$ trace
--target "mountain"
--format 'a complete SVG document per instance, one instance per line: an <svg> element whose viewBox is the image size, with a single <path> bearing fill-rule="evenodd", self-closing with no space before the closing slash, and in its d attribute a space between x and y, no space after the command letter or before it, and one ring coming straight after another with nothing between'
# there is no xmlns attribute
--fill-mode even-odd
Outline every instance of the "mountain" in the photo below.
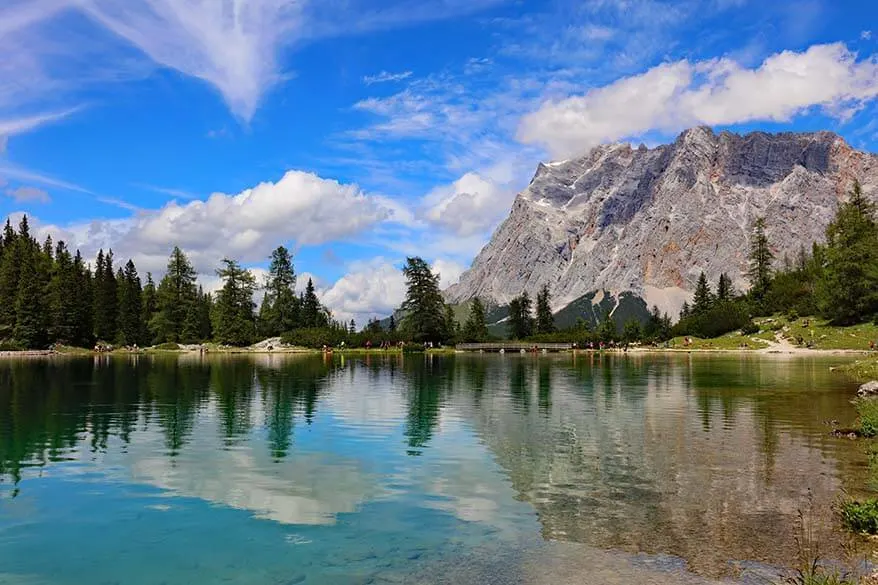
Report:
<svg viewBox="0 0 878 585"><path fill-rule="evenodd" d="M501 306L525 290L533 296L547 283L553 295L553 309L557 311L596 291L607 291L617 299L627 290L675 316L690 295L702 270L714 284L722 272L729 273L739 291L748 288L746 277L748 240L755 218L765 216L770 242L779 261L822 239L840 201L858 178L867 196L878 200L878 156L854 149L832 132L770 134L758 132L742 135L699 127L684 131L673 143L652 148L619 144L598 146L580 158L539 165L529 186L517 196L508 218L501 224L457 284L445 291L449 302L459 303L477 297Z"/></svg>

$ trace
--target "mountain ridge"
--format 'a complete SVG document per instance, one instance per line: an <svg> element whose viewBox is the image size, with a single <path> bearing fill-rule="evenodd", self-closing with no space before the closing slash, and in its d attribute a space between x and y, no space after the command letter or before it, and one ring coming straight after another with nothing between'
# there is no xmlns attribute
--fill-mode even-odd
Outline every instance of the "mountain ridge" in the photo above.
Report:
<svg viewBox="0 0 878 585"><path fill-rule="evenodd" d="M878 155L856 150L834 132L780 133L753 132L743 135L696 126L681 133L672 143L651 148L620 143L597 146L579 158L539 164L529 185L515 198L511 212L457 283L445 291L450 302L457 303L476 297L502 305L525 290L533 296L544 285L550 286L556 311L591 291L606 290L615 295L630 291L674 316L688 299L702 269L713 283L723 271L730 274L737 289L746 290L747 241L756 217L766 216L767 230L777 261L821 240L839 202L858 178L867 197L878 199Z"/></svg>

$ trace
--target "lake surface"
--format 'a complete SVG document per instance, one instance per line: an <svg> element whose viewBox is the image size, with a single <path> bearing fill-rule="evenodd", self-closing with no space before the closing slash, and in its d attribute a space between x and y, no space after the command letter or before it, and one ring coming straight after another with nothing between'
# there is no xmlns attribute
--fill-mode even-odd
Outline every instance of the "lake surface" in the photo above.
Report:
<svg viewBox="0 0 878 585"><path fill-rule="evenodd" d="M828 510L842 488L855 493L867 488L868 462L862 444L830 436L827 421L853 422L853 386L828 370L845 358L679 355L494 356L246 357L104 357L0 362L0 584L229 584L490 583L555 584L709 583L795 562L797 514L811 498L818 537L837 542Z"/></svg>

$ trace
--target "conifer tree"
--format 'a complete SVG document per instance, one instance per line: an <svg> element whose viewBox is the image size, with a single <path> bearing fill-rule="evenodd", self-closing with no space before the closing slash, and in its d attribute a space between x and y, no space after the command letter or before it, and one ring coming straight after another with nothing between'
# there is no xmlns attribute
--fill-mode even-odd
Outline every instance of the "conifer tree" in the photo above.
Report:
<svg viewBox="0 0 878 585"><path fill-rule="evenodd" d="M451 343L458 337L458 331L459 327L454 312L452 305L445 305L444 318L444 341Z"/></svg>
<svg viewBox="0 0 878 585"><path fill-rule="evenodd" d="M472 300L469 315L464 327L464 340L470 342L481 342L487 340L488 336L484 306L480 299L477 297Z"/></svg>
<svg viewBox="0 0 878 585"><path fill-rule="evenodd" d="M679 320L687 319L691 315L692 311L688 302L684 301L684 302L681 308L679 316Z"/></svg>
<svg viewBox="0 0 878 585"><path fill-rule="evenodd" d="M528 337L533 334L534 320L532 314L532 304L529 296L527 292L523 292L522 294L511 301L509 307L509 317L508 319L510 336L515 339L523 339Z"/></svg>
<svg viewBox="0 0 878 585"><path fill-rule="evenodd" d="M705 273L701 272L695 290L693 301L692 313L696 315L700 315L705 313L710 310L713 305L714 298L708 282Z"/></svg>
<svg viewBox="0 0 878 585"><path fill-rule="evenodd" d="M721 303L731 301L734 295L734 291L730 277L726 273L722 273L720 276L717 289L716 300Z"/></svg>
<svg viewBox="0 0 878 585"><path fill-rule="evenodd" d="M818 286L819 306L822 314L838 324L853 324L878 313L878 229L875 218L875 206L864 196L859 182L855 182L847 201L840 205L835 218L826 229L827 242L823 256L824 263L822 278Z"/></svg>
<svg viewBox="0 0 878 585"><path fill-rule="evenodd" d="M224 283L217 295L216 308L216 337L219 342L230 345L242 346L252 343L255 331L254 305L252 299L256 286L255 278L250 271L242 268L235 260L224 258L222 267L216 271Z"/></svg>
<svg viewBox="0 0 878 585"><path fill-rule="evenodd" d="M555 331L554 318L551 309L551 297L548 285L546 284L541 289L537 296L536 321L536 332L542 334L548 334Z"/></svg>
<svg viewBox="0 0 878 585"><path fill-rule="evenodd" d="M309 328L319 327L324 325L321 315L321 306L316 294L312 279L309 278L304 294L301 300L301 316L300 321L302 327Z"/></svg>
<svg viewBox="0 0 878 585"><path fill-rule="evenodd" d="M119 293L119 324L120 336L123 343L128 345L143 344L148 341L144 338L143 309L143 295L141 281L133 261L129 259L125 266L118 283Z"/></svg>
<svg viewBox="0 0 878 585"><path fill-rule="evenodd" d="M94 279L94 334L99 341L114 342L117 336L118 297L116 277L113 267L113 255L111 250L105 255L101 249L97 257Z"/></svg>
<svg viewBox="0 0 878 585"><path fill-rule="evenodd" d="M142 314L141 321L143 330L141 336L144 344L151 344L153 339L153 335L150 331L150 323L154 317L157 311L156 288L151 272L148 272L146 284L144 285L142 295Z"/></svg>
<svg viewBox="0 0 878 585"><path fill-rule="evenodd" d="M354 319L351 319L349 326L349 333L352 335L356 333L356 324Z"/></svg>
<svg viewBox="0 0 878 585"><path fill-rule="evenodd" d="M403 270L407 285L406 297L401 307L404 317L402 326L406 333L416 342L435 341L442 339L446 329L444 315L444 301L439 286L439 275L432 272L428 264L421 257L408 257Z"/></svg>
<svg viewBox="0 0 878 585"><path fill-rule="evenodd" d="M156 312L150 323L150 329L157 343L181 341L184 323L191 304L196 301L197 292L195 271L188 259L179 247L175 246L169 259L166 272L156 291Z"/></svg>
<svg viewBox="0 0 878 585"><path fill-rule="evenodd" d="M290 331L299 327L299 300L295 293L296 277L290 253L284 246L280 246L272 252L268 276L266 282L266 298L262 301L265 311L263 327L267 335L274 336ZM312 305L308 310L315 310L312 316L316 316L319 311L319 302L316 309ZM313 289L313 283L311 283L311 293L316 300Z"/></svg>
<svg viewBox="0 0 878 585"><path fill-rule="evenodd" d="M763 217L759 217L755 223L750 242L749 265L748 274L751 286L750 294L757 302L761 302L767 293L771 284L772 272L772 264L774 256L770 248L768 239L765 233L765 221Z"/></svg>
<svg viewBox="0 0 878 585"><path fill-rule="evenodd" d="M52 341L67 344L77 344L80 340L78 334L77 280L76 267L64 241L59 241L54 254L55 264L48 289L49 313L50 318L49 335Z"/></svg>
<svg viewBox="0 0 878 585"><path fill-rule="evenodd" d="M9 219L7 219L3 237L4 249L3 257L0 261L0 339L10 337L15 326L16 316L15 310L18 292L18 287L21 262L21 250L23 245L19 243L19 237L12 227Z"/></svg>
<svg viewBox="0 0 878 585"><path fill-rule="evenodd" d="M78 249L74 257L74 274L75 286L72 292L75 306L75 334L72 343L77 346L86 347L91 345L93 341L93 277Z"/></svg>
<svg viewBox="0 0 878 585"><path fill-rule="evenodd" d="M391 333L396 331L396 322L395 317L392 313L389 318L389 324L388 329Z"/></svg>
<svg viewBox="0 0 878 585"><path fill-rule="evenodd" d="M20 255L20 273L19 286L15 304L16 314L16 320L14 332L14 338L18 344L28 349L42 349L48 344L47 317L43 284L38 269L40 251L38 247L27 245Z"/></svg>

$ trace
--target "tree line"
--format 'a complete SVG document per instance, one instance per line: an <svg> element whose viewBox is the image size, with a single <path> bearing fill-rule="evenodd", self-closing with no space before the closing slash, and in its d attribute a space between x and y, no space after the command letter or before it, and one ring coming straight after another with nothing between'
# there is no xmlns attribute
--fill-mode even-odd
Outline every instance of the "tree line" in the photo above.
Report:
<svg viewBox="0 0 878 585"><path fill-rule="evenodd" d="M211 340L230 345L249 345L258 337L269 337L300 328L324 328L332 325L329 311L320 303L310 278L303 294L295 293L296 277L290 252L282 246L273 251L260 310L256 314L253 297L258 285L254 275L234 260L225 258L215 273L222 279L222 287L212 295L197 283L197 271L179 246L171 252L165 273L157 285L149 272L143 282L132 259L117 267L113 252L100 250L93 264L85 261L79 250L71 252L63 241L54 244L50 235L41 245L30 232L28 218L24 215L16 231L8 219L0 241L0 347L11 349L40 349L55 344L90 347L96 343L111 345L140 346L168 343L200 343Z"/></svg>

